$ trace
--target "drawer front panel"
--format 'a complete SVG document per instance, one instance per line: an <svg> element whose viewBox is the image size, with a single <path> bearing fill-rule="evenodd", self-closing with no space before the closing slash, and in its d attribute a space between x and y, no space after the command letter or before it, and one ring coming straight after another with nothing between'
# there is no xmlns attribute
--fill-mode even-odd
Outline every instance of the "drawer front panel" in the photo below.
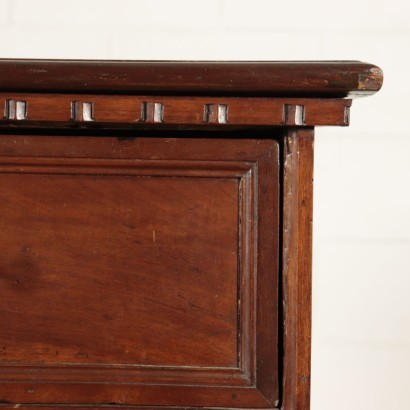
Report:
<svg viewBox="0 0 410 410"><path fill-rule="evenodd" d="M120 140L113 138L26 137L4 136L0 156L0 244L2 251L0 266L1 311L0 400L7 403L84 403L171 406L248 407L272 407L279 398L278 345L278 145L272 140L146 139ZM87 150L92 138L95 150Z"/></svg>

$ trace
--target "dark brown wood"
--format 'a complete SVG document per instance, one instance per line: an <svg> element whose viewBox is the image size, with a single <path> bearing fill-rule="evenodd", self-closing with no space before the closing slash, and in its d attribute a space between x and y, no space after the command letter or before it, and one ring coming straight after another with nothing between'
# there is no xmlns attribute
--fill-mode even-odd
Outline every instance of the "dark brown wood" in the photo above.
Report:
<svg viewBox="0 0 410 410"><path fill-rule="evenodd" d="M154 124L160 129L172 125L208 128L217 126L222 129L234 126L301 126L328 125L347 126L349 122L349 111L352 100L346 99L269 98L237 98L142 96L63 95L43 94L20 94L0 93L0 100L4 105L4 115L0 120L0 128L29 127L44 127L51 126L65 128L82 126L90 128L97 127L112 128L131 127L136 128ZM23 107L18 115L17 104Z"/></svg>
<svg viewBox="0 0 410 410"><path fill-rule="evenodd" d="M257 409L310 410L311 267L314 125L348 126L351 100L345 97L372 94L382 86L382 73L378 66L357 62L162 62L35 60L0 60L0 409L199 409Z"/></svg>
<svg viewBox="0 0 410 410"><path fill-rule="evenodd" d="M312 224L313 189L313 150L314 134L313 129L302 129L294 128L287 130L284 140L284 151L283 155L284 171L283 194L283 275L284 349L283 409L302 410L309 410L310 396L310 357L311 335L311 288Z"/></svg>
<svg viewBox="0 0 410 410"><path fill-rule="evenodd" d="M279 399L277 308L278 302L279 222L278 145L276 141L228 140L152 139L122 142L112 138L87 138L94 148L92 158L79 158L84 152L82 139L53 137L53 156L48 156L48 139L25 136L13 137L3 136L0 156L0 183L2 187L2 216L0 220L2 257L0 264L2 287L0 332L2 336L0 397L7 402L61 403L61 397L70 397L73 403L102 403L232 407L272 407ZM34 147L36 156L30 156L27 151ZM74 153L64 151L68 143Z"/></svg>
<svg viewBox="0 0 410 410"><path fill-rule="evenodd" d="M372 94L378 91L382 84L382 71L376 66L356 61L335 61L317 62L313 61L265 62L165 61L108 61L64 60L0 60L0 91L23 92L92 93L109 93L170 95L224 95L338 97L353 95Z"/></svg>

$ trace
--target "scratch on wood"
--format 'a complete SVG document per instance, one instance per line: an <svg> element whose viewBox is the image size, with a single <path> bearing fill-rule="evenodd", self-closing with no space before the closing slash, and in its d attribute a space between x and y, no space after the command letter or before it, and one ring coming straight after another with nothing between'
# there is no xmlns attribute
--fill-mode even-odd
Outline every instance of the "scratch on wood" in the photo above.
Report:
<svg viewBox="0 0 410 410"><path fill-rule="evenodd" d="M46 73L49 71L46 69L40 69L32 68L27 71L38 74L41 73Z"/></svg>
<svg viewBox="0 0 410 410"><path fill-rule="evenodd" d="M294 223L295 214L295 208L297 203L298 187L297 169L299 153L298 144L298 139L289 131L289 135L284 138L284 155L283 210L283 265L282 269L283 273L283 322L285 361L287 361L291 367L285 366L283 370L283 388L286 396L295 389L295 379L291 376L294 364L291 363L293 359L287 356L288 348L295 343L294 322L295 318L294 303L292 303L295 298L292 272L294 260L297 258L297 247L295 239L295 235L297 235L296 227ZM288 403L288 397L284 397L284 401Z"/></svg>

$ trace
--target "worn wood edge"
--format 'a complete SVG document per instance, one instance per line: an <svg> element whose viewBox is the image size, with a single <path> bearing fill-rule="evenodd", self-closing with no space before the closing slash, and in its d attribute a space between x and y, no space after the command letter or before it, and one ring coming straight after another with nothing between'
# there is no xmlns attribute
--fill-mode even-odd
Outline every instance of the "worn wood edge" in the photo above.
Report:
<svg viewBox="0 0 410 410"><path fill-rule="evenodd" d="M313 186L313 151L314 133L313 129L293 129L288 130L284 137L283 156L284 163L283 192L283 257L282 261L283 299L283 325L284 347L283 382L283 410L310 410L310 368L311 346L311 310L312 232Z"/></svg>
<svg viewBox="0 0 410 410"><path fill-rule="evenodd" d="M161 92L170 95L182 94L191 95L204 93L208 95L250 95L279 96L283 95L326 96L343 97L349 95L371 94L377 92L382 85L383 75L379 67L359 61L138 61L87 60L0 59L0 91L74 92L109 93L143 92L152 93Z"/></svg>

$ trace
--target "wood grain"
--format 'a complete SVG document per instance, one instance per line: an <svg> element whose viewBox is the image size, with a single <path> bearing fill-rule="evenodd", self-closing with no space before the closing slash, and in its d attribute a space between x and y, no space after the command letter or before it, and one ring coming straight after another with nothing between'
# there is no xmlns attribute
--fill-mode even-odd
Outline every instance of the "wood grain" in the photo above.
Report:
<svg viewBox="0 0 410 410"><path fill-rule="evenodd" d="M122 141L112 138L86 139L94 146L89 157L83 138L55 137L51 146L47 137L4 136L0 152L0 176L2 208L0 245L4 253L0 263L2 348L0 356L0 397L3 403L87 403L171 406L271 407L279 400L278 341L279 184L278 143L272 140L225 140L224 150L220 150L220 141L207 139L141 139Z"/></svg>
<svg viewBox="0 0 410 410"><path fill-rule="evenodd" d="M284 172L283 195L283 263L282 267L283 277L284 355L283 380L283 410L310 410L310 360L311 338L311 293L312 219L313 193L313 129L300 129L294 128L287 131L284 140L284 151L283 156Z"/></svg>
<svg viewBox="0 0 410 410"><path fill-rule="evenodd" d="M36 92L126 94L197 95L274 96L345 97L349 95L368 95L377 92L382 85L383 77L381 69L373 65L357 61L306 61L258 62L174 61L109 61L65 60L4 60L0 61L0 91L25 92Z"/></svg>

